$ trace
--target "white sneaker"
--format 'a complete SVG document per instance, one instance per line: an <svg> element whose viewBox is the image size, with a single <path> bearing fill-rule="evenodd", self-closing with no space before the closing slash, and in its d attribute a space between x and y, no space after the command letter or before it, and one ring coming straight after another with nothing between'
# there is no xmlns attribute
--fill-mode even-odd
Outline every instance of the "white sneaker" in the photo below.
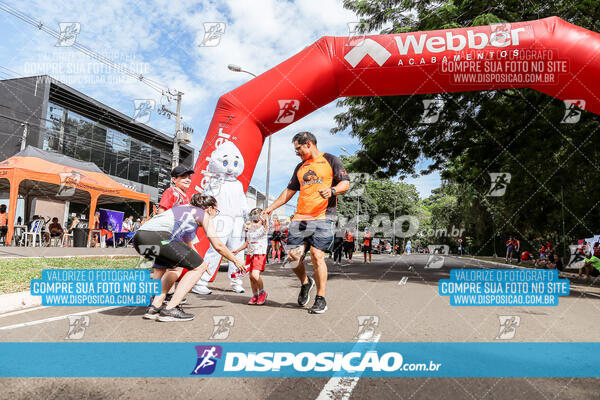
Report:
<svg viewBox="0 0 600 400"><path fill-rule="evenodd" d="M191 290L192 293L194 293L202 295L209 295L213 292L206 286L200 285L195 285Z"/></svg>
<svg viewBox="0 0 600 400"><path fill-rule="evenodd" d="M244 288L240 285L233 285L232 288L233 291L237 293L243 293L245 292Z"/></svg>

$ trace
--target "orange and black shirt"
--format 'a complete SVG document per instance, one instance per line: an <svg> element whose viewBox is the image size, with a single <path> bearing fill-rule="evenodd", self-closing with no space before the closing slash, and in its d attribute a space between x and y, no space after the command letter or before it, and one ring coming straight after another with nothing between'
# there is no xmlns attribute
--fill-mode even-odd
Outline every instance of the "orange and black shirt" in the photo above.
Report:
<svg viewBox="0 0 600 400"><path fill-rule="evenodd" d="M329 188L335 186L340 182L345 180L349 181L349 177L340 160L336 157L328 153L323 153L317 157L304 161L298 164L290 181L287 188L296 191L300 191L297 207L297 211L293 218L294 221L328 219L334 219L336 214L337 199L335 196L325 199L319 194L319 189Z"/></svg>
<svg viewBox="0 0 600 400"><path fill-rule="evenodd" d="M365 233L364 236L364 240L363 245L365 246L369 246L371 245L371 241L372 237L370 233Z"/></svg>

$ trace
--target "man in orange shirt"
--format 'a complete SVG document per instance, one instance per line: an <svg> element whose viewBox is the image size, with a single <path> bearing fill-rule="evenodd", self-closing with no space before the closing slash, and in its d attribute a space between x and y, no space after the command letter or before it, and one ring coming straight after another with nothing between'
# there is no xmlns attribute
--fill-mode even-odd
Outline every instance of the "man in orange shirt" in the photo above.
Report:
<svg viewBox="0 0 600 400"><path fill-rule="evenodd" d="M302 160L297 166L287 188L281 194L263 213L267 216L290 200L296 192L300 191L296 212L289 227L289 235L287 241L289 262L294 266L293 270L301 282L302 286L298 298L299 306L305 306L310 299L309 293L316 283L317 291L314 304L308 312L320 314L327 310L325 295L327 276L327 268L324 258L325 251L330 249L334 240L334 224L337 202L337 195L345 193L350 188L349 177L340 160L333 155L319 151L316 138L311 132L299 132L292 140L296 153ZM315 279L307 277L302 260L306 245L310 247Z"/></svg>
<svg viewBox="0 0 600 400"><path fill-rule="evenodd" d="M367 253L368 255L368 262L371 263L372 251L372 235L368 228L365 228L364 236L363 238L364 240L362 249L364 254L364 263L367 263Z"/></svg>

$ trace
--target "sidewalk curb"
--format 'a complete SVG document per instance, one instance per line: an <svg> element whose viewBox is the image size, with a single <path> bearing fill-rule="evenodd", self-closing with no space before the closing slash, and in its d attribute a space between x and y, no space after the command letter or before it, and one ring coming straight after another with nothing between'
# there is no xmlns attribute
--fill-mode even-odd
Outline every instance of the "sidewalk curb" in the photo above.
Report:
<svg viewBox="0 0 600 400"><path fill-rule="evenodd" d="M32 296L29 291L21 291L23 292L12 293L0 295L0 315L6 313L34 307L42 305L41 296Z"/></svg>
<svg viewBox="0 0 600 400"><path fill-rule="evenodd" d="M454 257L468 260L477 261L484 263L492 264L494 265L511 268L516 269L530 269L530 268L523 266L508 264L497 262L492 261L482 260L475 258L460 256L454 256ZM576 278L579 276L575 273L563 272L559 271L559 275L560 277L571 278Z"/></svg>

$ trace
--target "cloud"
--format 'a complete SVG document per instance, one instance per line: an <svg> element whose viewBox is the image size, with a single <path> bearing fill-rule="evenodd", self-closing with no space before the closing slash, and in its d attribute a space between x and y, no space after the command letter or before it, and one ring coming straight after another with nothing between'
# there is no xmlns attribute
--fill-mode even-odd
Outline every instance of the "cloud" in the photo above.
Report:
<svg viewBox="0 0 600 400"><path fill-rule="evenodd" d="M122 2L118 0L99 2L64 1L59 3L39 0L11 1L12 6L45 23L48 27L57 30L59 22L78 22L82 25L78 42L172 89L183 91L182 114L185 122L195 129L192 145L198 150L201 146L219 96L248 81L250 75L229 71L226 64L236 64L256 74L260 74L292 56L323 36L344 36L348 34L348 24L360 20L353 12L343 8L342 0L300 1L267 0L261 1L236 1L175 2L164 0L145 2ZM0 34L9 39L0 46L0 65L9 68L22 76L47 73L80 91L128 115L133 115L133 99L151 99L174 110L175 103L138 81L115 72L71 48L55 47L56 39L7 13L0 13ZM284 188L298 160L290 143L292 135L301 130L309 130L318 135L320 149L339 156L342 145L352 152L359 148L359 142L347 134L330 135L329 131L335 124L333 117L342 110L330 104L275 134L272 140L272 162L271 193L279 192ZM226 30L217 47L201 47L205 22L225 22ZM252 184L264 190L266 170L266 146L259 159ZM154 113L148 125L172 135L174 131L174 122ZM0 80L9 77L5 70L0 69Z"/></svg>

